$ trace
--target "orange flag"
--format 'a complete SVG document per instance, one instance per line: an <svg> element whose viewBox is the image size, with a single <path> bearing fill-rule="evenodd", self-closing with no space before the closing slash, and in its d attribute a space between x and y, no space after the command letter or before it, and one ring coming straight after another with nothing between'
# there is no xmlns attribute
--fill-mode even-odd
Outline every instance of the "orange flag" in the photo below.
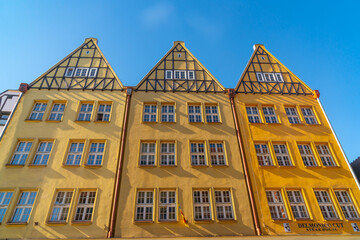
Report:
<svg viewBox="0 0 360 240"><path fill-rule="evenodd" d="M184 225L187 227L189 227L188 222L185 217L182 211L180 205L179 208L180 212Z"/></svg>

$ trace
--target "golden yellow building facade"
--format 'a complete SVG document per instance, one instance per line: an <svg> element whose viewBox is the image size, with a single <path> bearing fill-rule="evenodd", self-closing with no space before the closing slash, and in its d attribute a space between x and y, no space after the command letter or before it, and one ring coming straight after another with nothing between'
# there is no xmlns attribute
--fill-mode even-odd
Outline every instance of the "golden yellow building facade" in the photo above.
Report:
<svg viewBox="0 0 360 240"><path fill-rule="evenodd" d="M262 45L255 45L253 54L235 90L236 94L234 98L245 155L248 163L259 223L263 235L305 235L312 234L316 235L327 234L359 234L359 206L357 201L360 197L358 185L354 179L345 156L328 120L319 100L319 92L312 90L281 63Z"/></svg>

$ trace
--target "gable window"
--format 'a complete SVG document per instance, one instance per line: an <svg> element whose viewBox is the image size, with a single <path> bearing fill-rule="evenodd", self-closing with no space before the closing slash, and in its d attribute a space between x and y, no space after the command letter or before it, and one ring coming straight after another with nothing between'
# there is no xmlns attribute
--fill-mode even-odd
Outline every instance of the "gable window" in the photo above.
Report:
<svg viewBox="0 0 360 240"><path fill-rule="evenodd" d="M258 161L259 165L262 166L272 166L273 164L269 149L267 144L265 143L257 143L256 145L255 143L255 148Z"/></svg>
<svg viewBox="0 0 360 240"><path fill-rule="evenodd" d="M75 69L76 68L70 67L68 68L67 69L65 75L65 77L72 77Z"/></svg>
<svg viewBox="0 0 360 240"><path fill-rule="evenodd" d="M138 191L137 194L136 205L136 209L135 220L138 221L152 221L153 219L153 191Z"/></svg>
<svg viewBox="0 0 360 240"><path fill-rule="evenodd" d="M50 222L66 222L68 215L72 198L73 192L71 191L59 191L56 196L52 211L50 218Z"/></svg>
<svg viewBox="0 0 360 240"><path fill-rule="evenodd" d="M194 166L205 166L206 164L205 154L205 150L204 143L202 142L200 143L191 143L191 154L190 152L191 158L191 164Z"/></svg>
<svg viewBox="0 0 360 240"><path fill-rule="evenodd" d="M297 111L295 107L285 107L285 109L288 119L291 124L300 124L301 122Z"/></svg>
<svg viewBox="0 0 360 240"><path fill-rule="evenodd" d="M91 116L93 108L93 104L91 103L85 103L81 104L80 110L77 121L89 121L91 120Z"/></svg>
<svg viewBox="0 0 360 240"><path fill-rule="evenodd" d="M285 144L273 144L274 150L277 160L279 166L292 166L292 163L291 163L289 154L287 148Z"/></svg>
<svg viewBox="0 0 360 240"><path fill-rule="evenodd" d="M12 158L10 165L24 165L25 163L31 148L32 144L32 142L26 141L20 141L17 146Z"/></svg>
<svg viewBox="0 0 360 240"><path fill-rule="evenodd" d="M111 106L111 104L100 104L98 109L97 116L96 120L99 121L101 121L108 122L110 118Z"/></svg>
<svg viewBox="0 0 360 240"><path fill-rule="evenodd" d="M323 216L326 220L338 219L338 217L336 211L334 207L331 199L327 190L317 190L319 191L314 191L319 206Z"/></svg>
<svg viewBox="0 0 360 240"><path fill-rule="evenodd" d="M1 223L4 217L6 212L11 199L13 194L13 192L0 191L0 223Z"/></svg>
<svg viewBox="0 0 360 240"><path fill-rule="evenodd" d="M143 121L146 122L156 122L157 120L157 108L156 104L145 104L144 106Z"/></svg>
<svg viewBox="0 0 360 240"><path fill-rule="evenodd" d="M246 106L246 110L248 117L248 121L251 123L261 123L261 120L259 115L258 108L254 106L248 106L247 108Z"/></svg>
<svg viewBox="0 0 360 240"><path fill-rule="evenodd" d="M140 162L140 165L143 166L155 166L155 157L156 143L143 142L142 144L141 142Z"/></svg>
<svg viewBox="0 0 360 240"><path fill-rule="evenodd" d="M170 70L166 70L166 73L165 78L168 79L172 79L172 71Z"/></svg>
<svg viewBox="0 0 360 240"><path fill-rule="evenodd" d="M195 76L194 71L188 71L188 79L190 80L194 80L195 78Z"/></svg>
<svg viewBox="0 0 360 240"><path fill-rule="evenodd" d="M325 144L316 144L316 148L321 160L323 164L323 166L336 166L335 162L332 156L328 146Z"/></svg>
<svg viewBox="0 0 360 240"><path fill-rule="evenodd" d="M313 153L309 144L299 144L298 147L300 153L305 166L317 166L317 164L314 157Z"/></svg>
<svg viewBox="0 0 360 240"><path fill-rule="evenodd" d="M263 107L262 109L263 111L266 123L278 123L278 121L275 111L273 107Z"/></svg>
<svg viewBox="0 0 360 240"><path fill-rule="evenodd" d="M42 120L42 118L45 112L47 105L47 103L35 103L35 104L29 118L31 120Z"/></svg>
<svg viewBox="0 0 360 240"><path fill-rule="evenodd" d="M10 114L10 112L0 112L0 126L4 126L9 118Z"/></svg>
<svg viewBox="0 0 360 240"><path fill-rule="evenodd" d="M275 80L276 82L275 77L273 73L264 73L265 81L268 82L275 82Z"/></svg>
<svg viewBox="0 0 360 240"><path fill-rule="evenodd" d="M176 205L176 191L172 190L161 190L160 192L159 205L159 221L175 221L176 219L176 214L177 210Z"/></svg>
<svg viewBox="0 0 360 240"><path fill-rule="evenodd" d="M38 192L30 191L22 191L21 194L14 211L14 213L11 220L12 223L25 223L28 221L37 193Z"/></svg>
<svg viewBox="0 0 360 240"><path fill-rule="evenodd" d="M175 108L174 104L162 104L161 107L161 121L164 122L175 122Z"/></svg>
<svg viewBox="0 0 360 240"><path fill-rule="evenodd" d="M45 142L40 142L36 153L32 164L35 165L47 165L50 154L52 149L53 143L54 142L43 141Z"/></svg>
<svg viewBox="0 0 360 240"><path fill-rule="evenodd" d="M91 221L93 213L94 205L95 201L96 193L95 191L81 191L79 197L76 209L74 221Z"/></svg>
<svg viewBox="0 0 360 240"><path fill-rule="evenodd" d="M90 68L89 77L96 77L97 69L98 68Z"/></svg>
<svg viewBox="0 0 360 240"><path fill-rule="evenodd" d="M338 190L334 192L340 205L342 211L346 219L358 219L359 217L358 213L356 210L348 191L346 190Z"/></svg>
<svg viewBox="0 0 360 240"><path fill-rule="evenodd" d="M103 155L104 151L105 143L98 142L96 143L91 143L90 148L89 154L88 155L88 159L86 164L90 166L100 166L102 163Z"/></svg>
<svg viewBox="0 0 360 240"><path fill-rule="evenodd" d="M194 211L194 218L196 221L207 220L211 220L211 215L210 202L209 191L207 190L195 190L197 191L193 191Z"/></svg>
<svg viewBox="0 0 360 240"><path fill-rule="evenodd" d="M295 219L308 219L309 217L307 209L302 195L301 191L297 190L288 190L287 193L292 212Z"/></svg>
<svg viewBox="0 0 360 240"><path fill-rule="evenodd" d="M222 166L226 165L226 162L224 150L223 143L211 142L210 143L210 154L211 164L214 166Z"/></svg>
<svg viewBox="0 0 360 240"><path fill-rule="evenodd" d="M219 118L218 107L215 105L211 106L205 106L206 120L209 123L215 123L219 122Z"/></svg>
<svg viewBox="0 0 360 240"><path fill-rule="evenodd" d="M277 83L278 82L284 82L283 78L281 73L275 73Z"/></svg>
<svg viewBox="0 0 360 240"><path fill-rule="evenodd" d="M54 103L49 117L49 120L52 120L61 121L65 107L65 104L59 103Z"/></svg>
<svg viewBox="0 0 360 240"><path fill-rule="evenodd" d="M71 143L67 157L65 164L66 165L72 165L77 166L75 165L80 165L81 160L84 147L84 143L82 142L74 142L72 143Z"/></svg>
<svg viewBox="0 0 360 240"><path fill-rule="evenodd" d="M201 111L201 106L199 105L189 105L188 107L188 111L189 121L190 123L197 122L202 122Z"/></svg>
<svg viewBox="0 0 360 240"><path fill-rule="evenodd" d="M186 79L186 71L184 70L177 70L173 73L175 73L175 77L173 78L178 79Z"/></svg>
<svg viewBox="0 0 360 240"><path fill-rule="evenodd" d="M270 191L266 191L266 195L268 202L269 207L272 219L276 220L283 219L287 219L287 216L283 200L281 193L279 190L272 190Z"/></svg>
<svg viewBox="0 0 360 240"><path fill-rule="evenodd" d="M75 77L86 77L87 75L87 73L89 69L87 68L76 68L75 73Z"/></svg>
<svg viewBox="0 0 360 240"><path fill-rule="evenodd" d="M160 160L160 165L165 166L175 166L175 143L167 143L163 142L162 144L161 142Z"/></svg>
<svg viewBox="0 0 360 240"><path fill-rule="evenodd" d="M234 219L233 208L232 206L231 193L229 190L215 190L215 202L217 215L217 219L220 220L227 220Z"/></svg>
<svg viewBox="0 0 360 240"><path fill-rule="evenodd" d="M311 107L306 107L308 108L301 108L302 113L304 117L306 123L309 124L314 125L318 124L318 123Z"/></svg>
<svg viewBox="0 0 360 240"><path fill-rule="evenodd" d="M262 73L256 73L257 79L259 82L264 82L264 78Z"/></svg>

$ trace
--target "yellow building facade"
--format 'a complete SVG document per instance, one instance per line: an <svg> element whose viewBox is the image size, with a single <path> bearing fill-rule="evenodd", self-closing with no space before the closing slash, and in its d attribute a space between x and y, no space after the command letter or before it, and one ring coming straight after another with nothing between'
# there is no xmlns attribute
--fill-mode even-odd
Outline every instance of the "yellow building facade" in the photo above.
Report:
<svg viewBox="0 0 360 240"><path fill-rule="evenodd" d="M319 100L319 92L312 90L281 63L262 45L255 45L253 54L235 89L236 94L234 98L244 151L252 183L252 189L257 207L257 217L263 235L284 235L359 234L359 208L358 201L360 194L358 186L352 175L348 162L335 135Z"/></svg>
<svg viewBox="0 0 360 240"><path fill-rule="evenodd" d="M87 39L82 45L33 82L29 86L23 83L20 89L24 92L3 137L0 147L0 180L0 238L105 238L108 230L114 187L114 182L118 159L126 95L123 91L123 86L99 49L96 39Z"/></svg>

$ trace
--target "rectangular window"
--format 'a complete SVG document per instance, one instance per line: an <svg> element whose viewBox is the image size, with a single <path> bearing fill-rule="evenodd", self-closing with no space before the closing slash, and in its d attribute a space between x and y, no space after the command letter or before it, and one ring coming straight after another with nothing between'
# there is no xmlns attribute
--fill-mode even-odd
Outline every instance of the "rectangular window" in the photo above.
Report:
<svg viewBox="0 0 360 240"><path fill-rule="evenodd" d="M49 141L44 141L39 143L38 148L33 161L32 164L35 165L47 165L49 159L53 144L53 142Z"/></svg>
<svg viewBox="0 0 360 240"><path fill-rule="evenodd" d="M285 109L288 119L291 124L299 124L301 123L300 119L298 115L298 113L295 107L286 107Z"/></svg>
<svg viewBox="0 0 360 240"><path fill-rule="evenodd" d="M70 207L71 199L72 201L73 192L71 191L59 191L56 196L49 222L66 222L68 215Z"/></svg>
<svg viewBox="0 0 360 240"><path fill-rule="evenodd" d="M273 73L264 73L265 81L268 82L275 82L275 80L276 82L275 77Z"/></svg>
<svg viewBox="0 0 360 240"><path fill-rule="evenodd" d="M139 191L137 193L135 221L152 221L153 219L153 191Z"/></svg>
<svg viewBox="0 0 360 240"><path fill-rule="evenodd" d="M314 192L319 205L321 211L324 218L325 219L327 220L338 219L336 212L331 199L327 190L319 190Z"/></svg>
<svg viewBox="0 0 360 240"><path fill-rule="evenodd" d="M199 105L189 105L188 107L188 111L189 121L190 123L195 122L202 122L201 111L201 106Z"/></svg>
<svg viewBox="0 0 360 240"><path fill-rule="evenodd" d="M216 123L220 121L219 118L219 116L218 107L215 105L211 106L205 106L206 120L209 123Z"/></svg>
<svg viewBox="0 0 360 240"><path fill-rule="evenodd" d="M92 112L93 108L93 104L91 103L85 103L81 104L80 110L77 121L90 121L91 119Z"/></svg>
<svg viewBox="0 0 360 240"><path fill-rule="evenodd" d="M97 69L98 68L90 68L89 77L96 77Z"/></svg>
<svg viewBox="0 0 360 240"><path fill-rule="evenodd" d="M278 120L273 107L263 107L263 112L265 117L266 123L278 123Z"/></svg>
<svg viewBox="0 0 360 240"><path fill-rule="evenodd" d="M75 69L76 68L70 67L66 69L65 77L72 77Z"/></svg>
<svg viewBox="0 0 360 240"><path fill-rule="evenodd" d="M232 205L231 192L228 190L215 190L215 202L217 215L217 219L220 220L229 220L234 219L233 209Z"/></svg>
<svg viewBox="0 0 360 240"><path fill-rule="evenodd" d="M186 71L184 70L176 70L175 73L175 79L186 79Z"/></svg>
<svg viewBox="0 0 360 240"><path fill-rule="evenodd" d="M286 144L273 144L274 150L277 160L279 166L292 166L292 162L291 162L289 154L287 148Z"/></svg>
<svg viewBox="0 0 360 240"><path fill-rule="evenodd" d="M37 193L38 192L32 191L22 191L21 194L14 211L14 213L11 220L12 223L25 223L28 221Z"/></svg>
<svg viewBox="0 0 360 240"><path fill-rule="evenodd" d="M47 103L35 103L32 111L29 118L31 120L42 120L42 118L45 112L47 105Z"/></svg>
<svg viewBox="0 0 360 240"><path fill-rule="evenodd" d="M256 73L257 80L260 82L264 82L264 78L262 73Z"/></svg>
<svg viewBox="0 0 360 240"><path fill-rule="evenodd" d="M90 192L85 191L81 191L79 196L78 203L76 209L74 221L91 221L93 213L96 194L96 192L94 191L88 191Z"/></svg>
<svg viewBox="0 0 360 240"><path fill-rule="evenodd" d="M169 143L163 142L161 143L160 160L160 165L165 166L175 166L175 143Z"/></svg>
<svg viewBox="0 0 360 240"><path fill-rule="evenodd" d="M156 143L147 143L143 142L145 143L141 143L140 162L140 166L155 166L155 157L156 147Z"/></svg>
<svg viewBox="0 0 360 240"><path fill-rule="evenodd" d="M309 217L309 216L303 197L301 191L297 190L288 190L287 193L293 215L295 219L308 219Z"/></svg>
<svg viewBox="0 0 360 240"><path fill-rule="evenodd" d="M177 211L176 204L176 191L172 190L161 190L160 192L159 205L159 221L176 221L176 215Z"/></svg>
<svg viewBox="0 0 360 240"><path fill-rule="evenodd" d="M84 147L84 143L82 142L72 142L70 145L70 146L66 160L65 165L71 165L76 166L80 165L81 160L83 152Z"/></svg>
<svg viewBox="0 0 360 240"><path fill-rule="evenodd" d="M272 166L273 164L269 149L267 143L257 143L256 145L255 143L255 148L258 161L259 165L262 166Z"/></svg>
<svg viewBox="0 0 360 240"><path fill-rule="evenodd" d="M91 143L90 148L89 154L88 155L88 159L86 164L90 166L100 166L102 163L103 155L104 151L105 143L98 142L96 143Z"/></svg>
<svg viewBox="0 0 360 240"><path fill-rule="evenodd" d="M358 212L357 212L355 207L349 194L348 191L344 190L339 190L335 191L335 194L339 203L343 213L346 219L358 219L359 217Z"/></svg>
<svg viewBox="0 0 360 240"><path fill-rule="evenodd" d="M283 78L281 73L275 73L277 83L278 82L284 82Z"/></svg>
<svg viewBox="0 0 360 240"><path fill-rule="evenodd" d="M9 118L10 114L10 112L0 112L0 126L4 126Z"/></svg>
<svg viewBox="0 0 360 240"><path fill-rule="evenodd" d="M195 78L195 76L194 71L188 71L188 79L190 80L194 80Z"/></svg>
<svg viewBox="0 0 360 240"><path fill-rule="evenodd" d="M207 220L211 220L211 215L210 200L209 191L207 190L195 190L197 191L193 191L194 211L194 218L196 221Z"/></svg>
<svg viewBox="0 0 360 240"><path fill-rule="evenodd" d="M172 79L172 71L170 70L166 70L166 73L165 78L168 79Z"/></svg>
<svg viewBox="0 0 360 240"><path fill-rule="evenodd" d="M75 77L86 77L87 75L87 73L89 69L87 68L76 68L75 73Z"/></svg>
<svg viewBox="0 0 360 240"><path fill-rule="evenodd" d="M175 122L175 108L174 104L162 104L161 107L161 121L164 122Z"/></svg>
<svg viewBox="0 0 360 240"><path fill-rule="evenodd" d="M22 141L18 142L16 149L11 160L10 165L24 165L29 154L32 144L32 142L28 141Z"/></svg>
<svg viewBox="0 0 360 240"><path fill-rule="evenodd" d="M313 153L309 144L299 144L298 147L300 153L305 166L317 166L317 164L314 157Z"/></svg>
<svg viewBox="0 0 360 240"><path fill-rule="evenodd" d="M305 107L307 108L303 107L305 108L301 108L302 113L304 117L305 121L307 124L311 124L313 125L318 124L318 123L311 107Z"/></svg>
<svg viewBox="0 0 360 240"><path fill-rule="evenodd" d="M200 143L191 143L191 164L194 166L205 166L206 164L205 150L204 143L202 142Z"/></svg>
<svg viewBox="0 0 360 240"><path fill-rule="evenodd" d="M316 144L316 148L321 160L323 164L323 166L336 166L335 162L330 151L328 146L325 144Z"/></svg>
<svg viewBox="0 0 360 240"><path fill-rule="evenodd" d="M14 192L8 192L2 191L4 192L0 192L0 223L2 222L6 212L9 204L11 200L13 193Z"/></svg>
<svg viewBox="0 0 360 240"><path fill-rule="evenodd" d="M54 103L52 107L51 114L50 112L49 120L52 120L61 121L64 111L65 107L65 104L61 103Z"/></svg>
<svg viewBox="0 0 360 240"><path fill-rule="evenodd" d="M146 122L156 122L157 120L157 108L156 104L145 104L144 107L143 121Z"/></svg>
<svg viewBox="0 0 360 240"><path fill-rule="evenodd" d="M248 106L250 107L246 107L246 111L248 116L248 121L251 123L261 123L261 120L259 115L258 108L256 107L252 107Z"/></svg>
<svg viewBox="0 0 360 240"><path fill-rule="evenodd" d="M96 121L101 121L108 122L110 118L111 106L111 104L100 104L98 109Z"/></svg>
<svg viewBox="0 0 360 240"><path fill-rule="evenodd" d="M210 154L211 164L214 166L222 166L226 165L226 161L224 149L223 143L213 142L211 142L209 143L210 147Z"/></svg>
<svg viewBox="0 0 360 240"><path fill-rule="evenodd" d="M283 219L287 219L286 209L285 208L282 196L280 191L276 190L272 190L270 191L266 191L266 194L268 202L271 215L272 219L277 220Z"/></svg>

